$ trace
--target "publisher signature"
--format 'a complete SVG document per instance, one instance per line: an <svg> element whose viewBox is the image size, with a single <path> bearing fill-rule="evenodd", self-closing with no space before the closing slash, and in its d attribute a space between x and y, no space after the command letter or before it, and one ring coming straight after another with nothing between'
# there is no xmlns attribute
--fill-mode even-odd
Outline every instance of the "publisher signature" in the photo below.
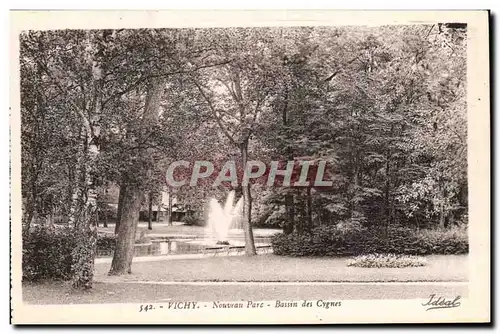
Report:
<svg viewBox="0 0 500 334"><path fill-rule="evenodd" d="M461 303L460 301L461 297L460 295L459 295L452 300L453 299L447 299L443 297L439 296L436 296L436 294L431 294L429 300L421 306L428 307L426 310L427 311L435 309L452 308L460 307Z"/></svg>

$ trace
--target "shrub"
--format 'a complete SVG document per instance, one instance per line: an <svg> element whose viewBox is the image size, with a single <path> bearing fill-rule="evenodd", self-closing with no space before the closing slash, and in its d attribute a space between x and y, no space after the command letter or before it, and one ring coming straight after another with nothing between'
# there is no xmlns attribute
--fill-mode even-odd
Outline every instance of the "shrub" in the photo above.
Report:
<svg viewBox="0 0 500 334"><path fill-rule="evenodd" d="M368 255L361 255L354 258L347 260L347 265L349 266L371 268L395 268L416 267L425 266L427 263L426 259L421 257L412 255L380 254L370 254Z"/></svg>
<svg viewBox="0 0 500 334"><path fill-rule="evenodd" d="M342 223L337 226L320 226L313 229L308 233L301 234L293 233L289 235L279 234L273 236L271 243L275 254L293 256L352 256L376 253L385 253L419 255L440 254L468 254L468 240L466 230L452 231L448 230L416 231L408 228L396 227L387 229L383 228L347 228Z"/></svg>
<svg viewBox="0 0 500 334"><path fill-rule="evenodd" d="M97 239L97 249L101 251L114 251L116 244L116 237L114 234L104 233L99 233Z"/></svg>
<svg viewBox="0 0 500 334"><path fill-rule="evenodd" d="M71 253L76 244L76 240L73 231L68 228L49 228L36 226L23 236L23 247L22 262L23 280L34 281L45 279L58 279L65 280L71 278L71 272L72 258Z"/></svg>
<svg viewBox="0 0 500 334"><path fill-rule="evenodd" d="M421 230L417 232L417 236L421 244L421 247L427 250L429 254L464 254L468 253L468 233L466 227L453 227L455 228L446 229Z"/></svg>

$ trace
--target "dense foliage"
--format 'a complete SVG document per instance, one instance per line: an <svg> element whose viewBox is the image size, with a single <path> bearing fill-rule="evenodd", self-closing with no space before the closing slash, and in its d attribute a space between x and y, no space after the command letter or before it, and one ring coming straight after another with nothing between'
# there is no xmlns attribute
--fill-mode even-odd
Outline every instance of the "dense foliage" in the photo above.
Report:
<svg viewBox="0 0 500 334"><path fill-rule="evenodd" d="M22 257L23 279L30 281L36 281L48 279L63 280L68 280L73 278L74 271L72 267L73 261L74 251L77 247L76 236L73 229L66 227L49 227L37 226L30 229L31 230L23 235L23 252ZM116 236L107 234L99 234L96 240L96 249L108 253L114 251L116 242Z"/></svg>
<svg viewBox="0 0 500 334"><path fill-rule="evenodd" d="M313 229L308 233L299 234L293 233L288 235L278 234L273 237L272 244L274 254L290 256L347 256L366 255L376 253L385 253L415 255L448 254L468 254L468 238L467 231L463 229L415 231L404 227L384 229L376 228L344 229L337 226L322 226Z"/></svg>
<svg viewBox="0 0 500 334"><path fill-rule="evenodd" d="M76 244L74 235L71 230L67 228L57 229L41 227L36 227L23 236L23 253L22 258L23 280L35 281L46 279L53 279L66 280L71 278L72 270L72 258L71 253Z"/></svg>
<svg viewBox="0 0 500 334"><path fill-rule="evenodd" d="M103 234L99 234L97 240L97 249L101 251L114 251L116 243L116 237L115 235Z"/></svg>

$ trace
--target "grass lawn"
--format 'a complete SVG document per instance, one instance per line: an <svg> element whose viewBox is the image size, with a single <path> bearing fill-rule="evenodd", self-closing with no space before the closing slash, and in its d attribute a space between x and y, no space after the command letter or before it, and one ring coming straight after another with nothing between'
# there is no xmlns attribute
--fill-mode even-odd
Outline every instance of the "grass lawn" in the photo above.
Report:
<svg viewBox="0 0 500 334"><path fill-rule="evenodd" d="M96 264L96 281L105 282L150 281L166 281L189 282L197 281L284 282L381 282L396 281L400 282L417 281L468 281L468 257L463 255L429 256L427 265L423 267L405 268L369 268L347 267L346 262L347 258L301 258L283 257L270 254L251 257L241 256L219 257L213 257L197 259L179 259L145 262L137 262L132 265L132 274L119 277L113 276L106 276L111 264L103 263Z"/></svg>

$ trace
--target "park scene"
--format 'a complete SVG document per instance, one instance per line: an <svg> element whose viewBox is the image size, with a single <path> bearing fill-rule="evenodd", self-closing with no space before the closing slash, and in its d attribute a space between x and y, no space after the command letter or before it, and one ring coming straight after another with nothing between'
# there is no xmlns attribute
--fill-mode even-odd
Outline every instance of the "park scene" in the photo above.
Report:
<svg viewBox="0 0 500 334"><path fill-rule="evenodd" d="M169 301L209 301L337 299L429 299L429 288L437 295L467 297L469 273L467 146L467 25L455 23L371 26L80 30L26 31L20 35L21 156L22 217L12 227L22 229L23 302L31 304L151 303Z"/></svg>

